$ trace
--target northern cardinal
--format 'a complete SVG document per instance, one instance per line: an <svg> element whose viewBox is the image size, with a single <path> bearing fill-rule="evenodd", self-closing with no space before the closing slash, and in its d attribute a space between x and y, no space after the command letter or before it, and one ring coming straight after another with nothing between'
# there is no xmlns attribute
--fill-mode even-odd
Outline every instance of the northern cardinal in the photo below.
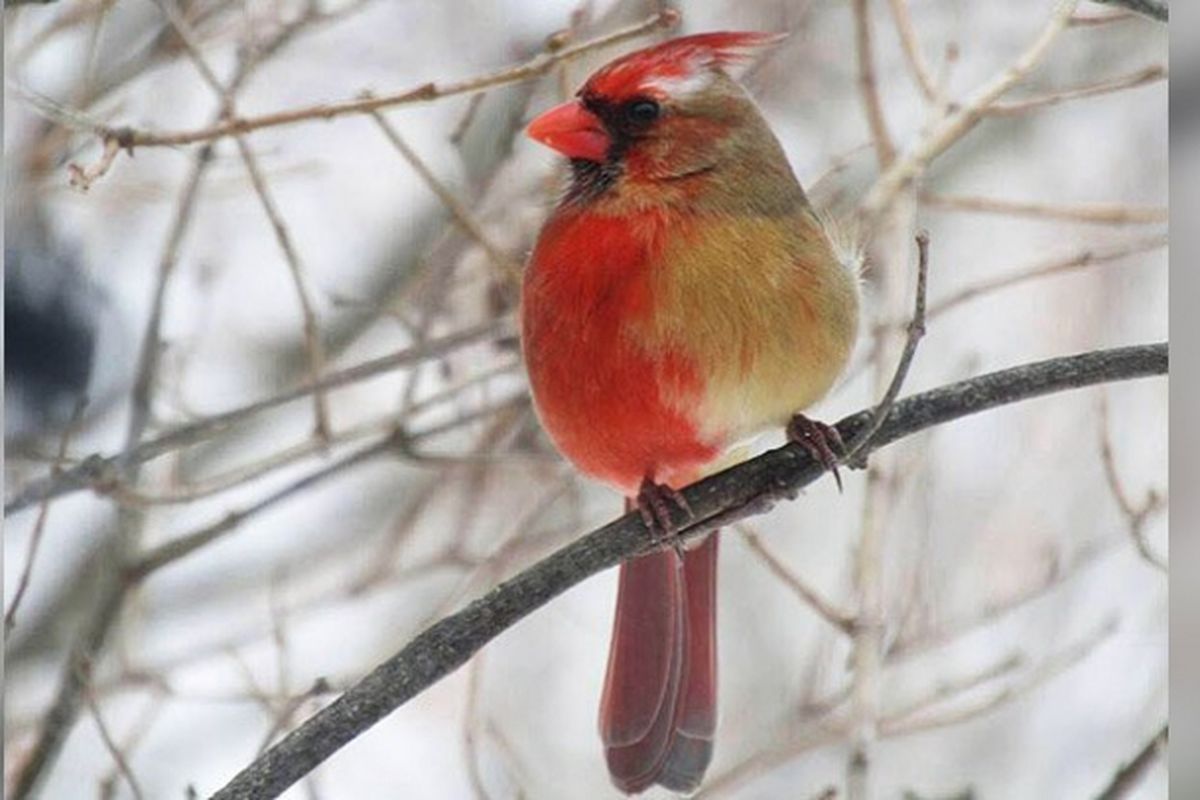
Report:
<svg viewBox="0 0 1200 800"><path fill-rule="evenodd" d="M668 528L678 488L710 472L732 445L777 424L834 468L830 429L796 414L825 395L844 367L857 334L857 282L848 257L814 213L778 142L750 97L724 68L780 37L764 33L722 32L681 37L619 58L592 74L574 99L537 116L526 133L570 159L570 185L542 229L525 273L522 296L522 341L536 410L554 444L579 470L623 492L652 528ZM612 781L626 793L637 793L656 783L681 793L696 790L711 759L716 721L715 579L718 538L716 533L687 551L662 550L621 565L613 635L600 711L600 728Z"/></svg>

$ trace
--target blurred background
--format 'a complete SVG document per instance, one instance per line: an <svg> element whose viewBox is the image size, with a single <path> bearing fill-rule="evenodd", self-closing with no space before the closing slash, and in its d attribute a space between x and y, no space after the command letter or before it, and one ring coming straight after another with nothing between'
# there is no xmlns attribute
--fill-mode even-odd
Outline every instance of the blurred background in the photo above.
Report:
<svg viewBox="0 0 1200 800"><path fill-rule="evenodd" d="M11 796L156 798L211 794L263 749L435 620L622 510L620 497L573 474L543 437L528 401L513 323L519 269L563 177L553 154L521 137L522 126L614 56L668 35L722 29L789 31L786 42L740 70L816 205L841 218L859 217L870 241L863 337L847 377L812 416L832 421L874 403L892 372L913 296L916 228L931 232L930 319L904 393L1043 358L1167 339L1167 26L1114 5L927 0L697 0L679 4L680 25L666 33L653 1L526 1L60 0L5 8L5 645L5 780ZM830 480L725 536L720 592L721 720L715 761L700 797L795 798L1062 798L1097 797L1164 726L1167 712L1167 381L1155 379L1060 394L959 421L889 447L838 493ZM507 631L471 662L343 749L287 797L612 798L595 724L616 583L612 571L585 583ZM204 134L229 116L246 118L416 88L433 81L437 98L215 137ZM880 176L935 139L943 144L913 184L883 197ZM121 149L95 128L201 133L192 141ZM1125 797L1166 797L1165 767L1153 759ZM547 67L527 80L456 85L537 58ZM979 123L949 136L945 121L968 107ZM1012 89L980 106L980 90L1009 74ZM878 621L873 633L844 629L851 616ZM608 47L585 44L623 30Z"/></svg>

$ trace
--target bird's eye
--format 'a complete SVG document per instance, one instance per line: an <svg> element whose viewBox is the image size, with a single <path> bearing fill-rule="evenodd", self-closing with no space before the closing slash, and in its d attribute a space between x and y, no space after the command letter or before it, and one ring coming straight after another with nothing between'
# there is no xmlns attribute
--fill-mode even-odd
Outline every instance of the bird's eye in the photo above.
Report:
<svg viewBox="0 0 1200 800"><path fill-rule="evenodd" d="M659 104L653 100L645 99L634 101L627 106L626 111L626 116L629 121L640 125L644 125L652 122L658 118L661 112Z"/></svg>

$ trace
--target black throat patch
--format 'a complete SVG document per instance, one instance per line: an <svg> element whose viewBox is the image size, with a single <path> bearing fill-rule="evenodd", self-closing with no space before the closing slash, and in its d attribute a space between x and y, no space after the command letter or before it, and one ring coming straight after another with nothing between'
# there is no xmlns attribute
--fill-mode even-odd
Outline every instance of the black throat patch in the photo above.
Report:
<svg viewBox="0 0 1200 800"><path fill-rule="evenodd" d="M600 197L614 185L624 170L621 161L610 157L603 163L581 159L570 159L571 176L569 185L563 198L563 203L588 203Z"/></svg>

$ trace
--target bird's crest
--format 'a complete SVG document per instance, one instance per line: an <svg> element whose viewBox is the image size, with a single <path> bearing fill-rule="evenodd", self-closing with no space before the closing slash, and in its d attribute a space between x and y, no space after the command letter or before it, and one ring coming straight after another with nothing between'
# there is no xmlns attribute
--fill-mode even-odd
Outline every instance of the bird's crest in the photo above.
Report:
<svg viewBox="0 0 1200 800"><path fill-rule="evenodd" d="M696 90L706 84L711 70L746 60L755 50L780 42L787 34L755 32L713 32L676 38L660 44L630 53L606 65L591 76L581 91L616 100L625 99L641 94L672 96Z"/></svg>

